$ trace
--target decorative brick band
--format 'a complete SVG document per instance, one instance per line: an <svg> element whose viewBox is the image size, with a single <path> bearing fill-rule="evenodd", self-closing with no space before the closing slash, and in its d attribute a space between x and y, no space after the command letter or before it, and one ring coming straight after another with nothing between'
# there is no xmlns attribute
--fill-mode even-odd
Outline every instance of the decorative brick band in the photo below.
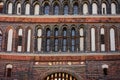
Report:
<svg viewBox="0 0 120 80"><path fill-rule="evenodd" d="M1 53L0 58L2 60L19 60L34 61L48 62L51 61L78 61L93 60L120 60L120 55L114 55L116 54L110 55L80 55L76 56L78 55L74 56L76 55L70 56L65 56L61 54L61 56L51 56L53 55L49 56L43 56L37 55L39 56L35 55L32 56L28 55L29 56L25 55L2 55Z"/></svg>

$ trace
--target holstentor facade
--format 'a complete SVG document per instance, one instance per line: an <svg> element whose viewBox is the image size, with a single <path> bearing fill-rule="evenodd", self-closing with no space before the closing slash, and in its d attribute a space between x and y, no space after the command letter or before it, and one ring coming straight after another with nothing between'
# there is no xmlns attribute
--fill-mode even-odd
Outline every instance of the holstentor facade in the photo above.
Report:
<svg viewBox="0 0 120 80"><path fill-rule="evenodd" d="M120 80L120 0L1 0L0 3L0 80Z"/></svg>

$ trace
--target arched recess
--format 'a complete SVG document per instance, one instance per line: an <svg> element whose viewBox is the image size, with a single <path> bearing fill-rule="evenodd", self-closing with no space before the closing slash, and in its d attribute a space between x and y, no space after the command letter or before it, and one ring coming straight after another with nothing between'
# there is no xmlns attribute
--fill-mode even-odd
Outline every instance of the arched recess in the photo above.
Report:
<svg viewBox="0 0 120 80"><path fill-rule="evenodd" d="M17 52L22 52L23 40L23 30L20 26L17 31L18 32L17 35Z"/></svg>
<svg viewBox="0 0 120 80"><path fill-rule="evenodd" d="M109 32L110 38L110 51L116 51L116 43L115 45L116 41L116 39L115 35L116 37L115 30L114 28L110 28L110 34Z"/></svg>
<svg viewBox="0 0 120 80"><path fill-rule="evenodd" d="M75 2L73 5L73 15L78 15L79 13L79 7L78 2Z"/></svg>
<svg viewBox="0 0 120 80"><path fill-rule="evenodd" d="M44 73L40 76L40 80L48 80L46 79L48 75L48 76L55 73L65 73L68 74L75 78L75 80L85 80L83 78L73 71L71 70L68 70L68 69L63 69L62 67L61 69L48 70L47 72ZM59 79L49 79L49 80L59 80ZM71 80L71 79L64 79L64 80ZM60 80L63 80L63 79L60 79ZM72 80L74 80L73 78Z"/></svg>
<svg viewBox="0 0 120 80"><path fill-rule="evenodd" d="M16 14L20 15L21 13L21 3L19 1L16 5Z"/></svg>
<svg viewBox="0 0 120 80"><path fill-rule="evenodd" d="M37 31L37 50L39 53L42 49L42 31L41 27L38 26Z"/></svg>
<svg viewBox="0 0 120 80"><path fill-rule="evenodd" d="M92 5L92 14L98 14L98 7L97 3L93 2Z"/></svg>
<svg viewBox="0 0 120 80"><path fill-rule="evenodd" d="M101 11L103 15L106 15L107 13L107 3L106 2L102 2L101 7Z"/></svg>
<svg viewBox="0 0 120 80"><path fill-rule="evenodd" d="M111 5L111 14L116 14L117 10L117 6L115 2L112 2Z"/></svg>
<svg viewBox="0 0 120 80"><path fill-rule="evenodd" d="M91 51L94 51L92 52L96 51L96 31L94 27L92 27L91 30L91 35L90 33L91 37Z"/></svg>
<svg viewBox="0 0 120 80"><path fill-rule="evenodd" d="M31 44L32 42L32 38L31 40L32 36L32 30L29 26L26 30L26 52L31 52L32 50L31 51L32 47Z"/></svg>
<svg viewBox="0 0 120 80"><path fill-rule="evenodd" d="M12 14L13 12L13 3L12 2L8 2L7 7L7 12L8 14Z"/></svg>
<svg viewBox="0 0 120 80"><path fill-rule="evenodd" d="M14 34L14 30L11 26L7 28L6 31L6 38L5 36L6 40L5 38L6 42L5 40L6 44L6 50L10 52L11 51L13 50L13 40Z"/></svg>
<svg viewBox="0 0 120 80"><path fill-rule="evenodd" d="M83 3L83 13L84 15L89 14L89 8L88 10L89 6L88 8L88 3L84 2L86 3Z"/></svg>
<svg viewBox="0 0 120 80"><path fill-rule="evenodd" d="M59 2L54 2L53 7L53 14L55 15L59 15L60 13L60 6Z"/></svg>
<svg viewBox="0 0 120 80"><path fill-rule="evenodd" d="M25 14L28 15L30 14L30 4L27 2L25 5Z"/></svg>
<svg viewBox="0 0 120 80"><path fill-rule="evenodd" d="M40 10L40 6L39 3L36 2L34 5L34 15L39 15Z"/></svg>
<svg viewBox="0 0 120 80"><path fill-rule="evenodd" d="M44 15L50 15L51 6L49 1L43 1L42 6L42 11Z"/></svg>

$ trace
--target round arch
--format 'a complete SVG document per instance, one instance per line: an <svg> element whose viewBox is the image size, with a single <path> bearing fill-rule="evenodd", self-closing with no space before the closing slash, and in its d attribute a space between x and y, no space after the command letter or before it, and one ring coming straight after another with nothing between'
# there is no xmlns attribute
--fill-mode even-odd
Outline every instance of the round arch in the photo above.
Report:
<svg viewBox="0 0 120 80"><path fill-rule="evenodd" d="M74 80L85 80L83 78L73 71L71 70L61 68L59 69L53 69L46 72L42 74L39 78L41 80L46 80L46 78L50 75L57 73L62 73L72 76L74 78L76 79ZM61 78L60 80L62 80ZM55 78L55 80L56 80L56 79ZM58 79L57 78L57 80L58 80ZM69 80L69 79L68 78L68 80Z"/></svg>

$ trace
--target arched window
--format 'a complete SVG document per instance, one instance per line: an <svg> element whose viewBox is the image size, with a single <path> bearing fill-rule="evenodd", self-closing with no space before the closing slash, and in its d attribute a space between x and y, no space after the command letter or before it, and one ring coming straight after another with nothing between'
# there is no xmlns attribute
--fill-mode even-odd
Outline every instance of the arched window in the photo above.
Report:
<svg viewBox="0 0 120 80"><path fill-rule="evenodd" d="M111 51L115 51L115 31L112 27L110 30L110 49Z"/></svg>
<svg viewBox="0 0 120 80"><path fill-rule="evenodd" d="M111 14L116 14L116 11L117 7L116 9L116 5L117 4L113 3L111 5Z"/></svg>
<svg viewBox="0 0 120 80"><path fill-rule="evenodd" d="M18 32L18 42L17 51L20 52L22 51L22 38L23 32L22 34L22 29L19 29Z"/></svg>
<svg viewBox="0 0 120 80"><path fill-rule="evenodd" d="M8 32L8 36L7 45L7 51L12 51L12 44L13 34L13 30L11 28Z"/></svg>
<svg viewBox="0 0 120 80"><path fill-rule="evenodd" d="M45 15L49 15L50 13L50 8L49 4L45 4L44 7L44 13Z"/></svg>
<svg viewBox="0 0 120 80"><path fill-rule="evenodd" d="M30 52L31 48L31 29L28 29L27 34L27 52Z"/></svg>
<svg viewBox="0 0 120 80"><path fill-rule="evenodd" d="M64 15L68 15L69 13L69 8L67 4L64 6Z"/></svg>
<svg viewBox="0 0 120 80"><path fill-rule="evenodd" d="M39 29L37 31L37 40L38 44L37 42L37 47L38 51L41 51L42 43L42 31L43 30Z"/></svg>
<svg viewBox="0 0 120 80"><path fill-rule="evenodd" d="M13 4L11 3L12 2L8 3L8 9L7 7L8 11L8 14L12 14L13 8L12 10Z"/></svg>
<svg viewBox="0 0 120 80"><path fill-rule="evenodd" d="M79 32L80 34L79 33L80 37L80 51L84 51L84 32L83 28L80 28Z"/></svg>
<svg viewBox="0 0 120 80"><path fill-rule="evenodd" d="M72 35L71 40L71 51L74 52L75 50L75 41L76 43L75 32L76 32L74 27L73 29L72 27L71 32L71 37Z"/></svg>
<svg viewBox="0 0 120 80"><path fill-rule="evenodd" d="M47 28L46 31L46 51L49 52L50 50L50 38L51 32L49 28Z"/></svg>
<svg viewBox="0 0 120 80"><path fill-rule="evenodd" d="M95 44L96 46L95 41L96 41L95 38L95 28L91 28L91 51L95 51L96 49L96 47Z"/></svg>
<svg viewBox="0 0 120 80"><path fill-rule="evenodd" d="M56 51L57 53L58 49L58 41L59 43L58 34L58 28L55 28L54 33L55 38L54 39L54 51Z"/></svg>
<svg viewBox="0 0 120 80"><path fill-rule="evenodd" d="M5 77L11 77L12 73L12 71L13 65L9 64L7 65L6 66L5 73Z"/></svg>
<svg viewBox="0 0 120 80"><path fill-rule="evenodd" d="M56 4L54 7L54 15L58 15L59 13L59 5Z"/></svg>
<svg viewBox="0 0 120 80"><path fill-rule="evenodd" d="M78 4L74 4L73 9L73 14L76 15L78 14Z"/></svg>
<svg viewBox="0 0 120 80"><path fill-rule="evenodd" d="M88 14L89 13L88 10L88 5L89 4L85 3L83 5L83 14Z"/></svg>
<svg viewBox="0 0 120 80"><path fill-rule="evenodd" d="M96 3L93 3L92 6L92 14L98 14L97 9L98 11L98 7Z"/></svg>
<svg viewBox="0 0 120 80"><path fill-rule="evenodd" d="M0 51L2 51L2 38L3 40L2 36L3 38L2 32L1 30L0 33Z"/></svg>
<svg viewBox="0 0 120 80"><path fill-rule="evenodd" d="M63 39L62 43L63 47L62 45L62 51L65 52L67 51L67 29L65 28L63 28Z"/></svg>
<svg viewBox="0 0 120 80"><path fill-rule="evenodd" d="M17 13L18 15L21 14L21 4L19 2L17 5Z"/></svg>
<svg viewBox="0 0 120 80"><path fill-rule="evenodd" d="M102 14L107 14L107 10L106 3L102 3Z"/></svg>
<svg viewBox="0 0 120 80"><path fill-rule="evenodd" d="M35 4L34 9L34 15L39 15L39 4Z"/></svg>
<svg viewBox="0 0 120 80"><path fill-rule="evenodd" d="M28 15L30 14L30 4L28 2L25 6L25 14Z"/></svg>
<svg viewBox="0 0 120 80"><path fill-rule="evenodd" d="M101 28L100 31L100 41L101 51L105 51L105 32L104 28Z"/></svg>

